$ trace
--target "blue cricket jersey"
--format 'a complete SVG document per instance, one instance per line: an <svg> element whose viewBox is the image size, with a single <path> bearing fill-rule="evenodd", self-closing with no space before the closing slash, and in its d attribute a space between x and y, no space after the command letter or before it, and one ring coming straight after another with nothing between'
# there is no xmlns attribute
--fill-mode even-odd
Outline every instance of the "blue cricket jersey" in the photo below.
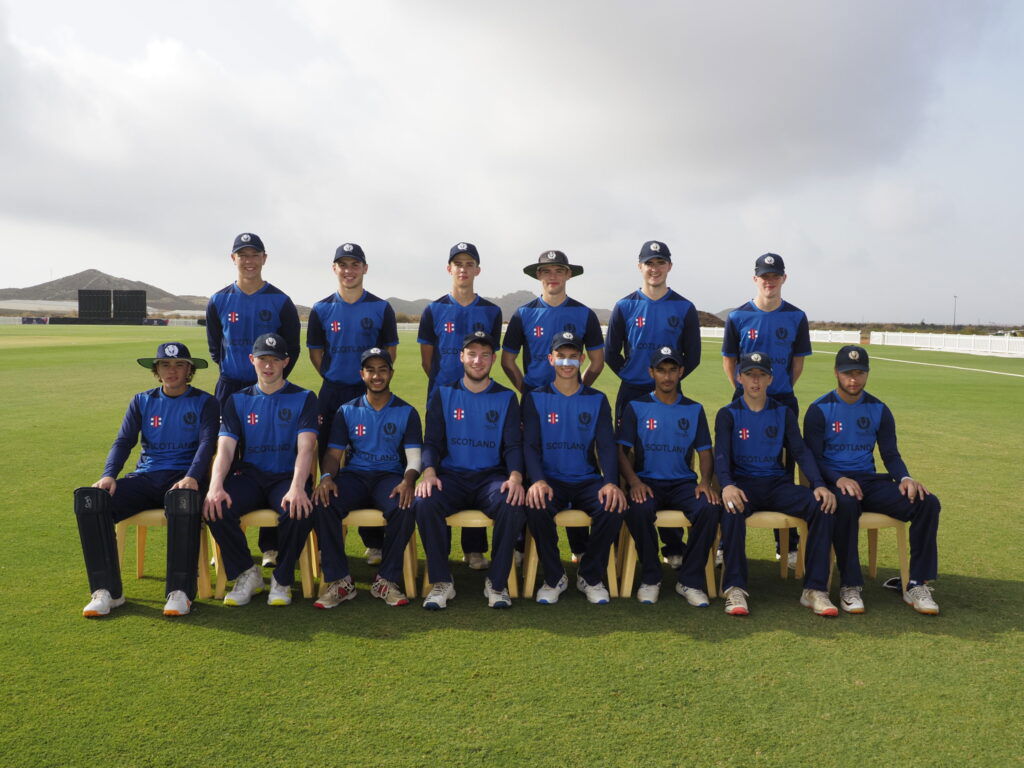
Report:
<svg viewBox="0 0 1024 768"><path fill-rule="evenodd" d="M627 404L622 413L618 443L634 450L634 464L637 475L643 479L671 481L698 479L691 466L692 451L711 450L712 444L708 422L702 405L679 394L673 404L665 404L652 393Z"/></svg>
<svg viewBox="0 0 1024 768"><path fill-rule="evenodd" d="M413 407L393 394L385 406L378 412L363 395L339 407L333 419L328 448L351 451L342 471L387 472L404 474L406 465L405 448L421 448L423 442L420 416Z"/></svg>
<svg viewBox="0 0 1024 768"><path fill-rule="evenodd" d="M798 356L807 356L812 354L807 318L803 311L785 301L775 310L768 312L759 309L750 301L731 312L728 317L723 338L722 351L723 356L734 357L757 351L767 354L771 358L773 381L768 390L768 395L793 393L792 360Z"/></svg>
<svg viewBox="0 0 1024 768"><path fill-rule="evenodd" d="M355 303L346 303L336 291L329 296L315 304L310 313L307 330L307 348L324 350L320 373L323 378L331 382L351 385L360 383L360 357L362 352L373 347L391 347L399 344L395 314L389 302L365 291Z"/></svg>
<svg viewBox="0 0 1024 768"><path fill-rule="evenodd" d="M524 374L524 388L529 391L554 381L554 372L547 359L550 349L551 338L554 334L567 331L582 335L585 347L589 351L603 349L604 341L600 325L594 311L568 296L559 306L550 306L540 297L517 309L510 320L503 340L502 349L513 354L523 351L522 367Z"/></svg>
<svg viewBox="0 0 1024 768"><path fill-rule="evenodd" d="M856 477L875 474L876 469L873 453L876 441L885 467L894 480L899 481L910 474L898 451L894 416L883 402L864 391L855 404L847 404L834 390L816 399L808 408L804 420L804 431L806 443L817 461L826 480L833 484L841 477Z"/></svg>
<svg viewBox="0 0 1024 768"><path fill-rule="evenodd" d="M523 415L524 453L528 476L531 482L550 479L566 482L576 482L599 479L603 476L606 482L618 485L618 461L609 403L603 392L581 385L574 394L567 396L558 391L552 383L524 394L522 407Z"/></svg>
<svg viewBox="0 0 1024 768"><path fill-rule="evenodd" d="M220 411L217 401L208 393L190 386L179 396L169 397L158 387L135 395L129 405L119 431L106 460L104 476L116 478L140 436L142 444L140 457L135 472L141 473L171 470L180 471L200 482L207 476L211 459L215 450Z"/></svg>
<svg viewBox="0 0 1024 768"><path fill-rule="evenodd" d="M223 411L220 435L238 440L242 466L254 468L270 476L292 476L297 455L297 436L303 432L318 433L316 397L314 393L291 383L286 382L284 387L269 395L262 392L256 384L231 395Z"/></svg>
<svg viewBox="0 0 1024 768"><path fill-rule="evenodd" d="M493 381L486 390L477 394L466 390L460 381L453 386L438 386L429 398L425 422L423 466L451 472L471 472L496 471L506 474L516 471L523 473L522 441L519 404L513 392Z"/></svg>
<svg viewBox="0 0 1024 768"><path fill-rule="evenodd" d="M716 473L723 488L745 478L779 478L787 475L782 460L782 451L784 446L795 459L815 489L824 485L815 461L800 435L795 416L791 409L769 397L763 409L756 412L749 409L742 396L717 411L714 454Z"/></svg>
<svg viewBox="0 0 1024 768"><path fill-rule="evenodd" d="M640 289L617 301L608 324L606 362L624 383L638 387L654 386L649 373L651 354L655 349L668 346L684 353L684 378L689 375L699 366L701 359L701 347L699 321L696 307L689 301L671 289L659 300L651 300Z"/></svg>
<svg viewBox="0 0 1024 768"><path fill-rule="evenodd" d="M478 295L470 305L463 306L449 294L429 304L422 313L418 331L418 344L434 346L434 351L428 376L429 384L428 394L438 385L451 386L464 376L464 368L460 358L464 338L475 331L484 331L497 341L501 337L502 323L501 308Z"/></svg>
<svg viewBox="0 0 1024 768"><path fill-rule="evenodd" d="M245 382L255 382L257 377L249 358L255 339L264 333L277 333L285 339L291 357L284 373L286 377L298 360L300 348L300 321L294 304L288 296L268 282L254 294L245 294L235 282L211 296L206 311L207 340L211 358L217 363L223 376Z"/></svg>

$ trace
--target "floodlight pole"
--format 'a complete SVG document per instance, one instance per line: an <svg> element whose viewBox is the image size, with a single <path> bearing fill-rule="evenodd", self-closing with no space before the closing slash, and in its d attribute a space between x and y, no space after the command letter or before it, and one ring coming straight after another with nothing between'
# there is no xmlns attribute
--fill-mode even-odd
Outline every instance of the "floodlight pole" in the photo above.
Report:
<svg viewBox="0 0 1024 768"><path fill-rule="evenodd" d="M956 319L957 299L957 295L952 296L954 300L953 313L953 329L955 333L956 327Z"/></svg>

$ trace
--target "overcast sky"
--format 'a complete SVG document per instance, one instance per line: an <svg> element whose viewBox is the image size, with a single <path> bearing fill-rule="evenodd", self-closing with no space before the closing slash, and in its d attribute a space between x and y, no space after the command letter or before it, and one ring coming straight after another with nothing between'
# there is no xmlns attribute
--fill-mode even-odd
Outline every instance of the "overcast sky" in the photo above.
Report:
<svg viewBox="0 0 1024 768"><path fill-rule="evenodd" d="M783 294L816 320L950 322L957 294L957 322L1023 323L1021 266L1024 111L1024 4L985 2L782 2L682 3L677 0L462 2L61 2L0 0L0 238L4 287L25 287L91 267L181 293L208 294L234 279L228 255L234 234L251 230L263 236L270 256L264 276L304 305L320 299L337 286L329 267L337 244L360 242L371 266L365 286L377 295L432 299L448 290L447 249L460 239L476 242L482 257L479 292L494 296L537 285L520 270L545 249L561 248L587 271L569 284L571 296L603 308L639 285L635 257L646 238L668 242L676 264L669 283L703 309L714 312L751 298L753 260L766 250L784 255L790 276Z"/></svg>

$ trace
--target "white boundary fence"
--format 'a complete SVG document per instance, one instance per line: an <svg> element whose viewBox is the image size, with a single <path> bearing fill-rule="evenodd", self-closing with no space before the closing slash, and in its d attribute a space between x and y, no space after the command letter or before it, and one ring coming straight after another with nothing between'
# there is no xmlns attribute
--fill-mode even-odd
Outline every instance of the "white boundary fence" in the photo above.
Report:
<svg viewBox="0 0 1024 768"><path fill-rule="evenodd" d="M861 336L859 330L810 330L810 337L812 342L826 342L852 344L859 344ZM724 337L724 328L719 328L701 327L700 334L702 338L717 338L719 339Z"/></svg>
<svg viewBox="0 0 1024 768"><path fill-rule="evenodd" d="M871 331L871 344L912 347L932 350L992 355L1024 356L1024 337L922 333L912 332L893 332Z"/></svg>

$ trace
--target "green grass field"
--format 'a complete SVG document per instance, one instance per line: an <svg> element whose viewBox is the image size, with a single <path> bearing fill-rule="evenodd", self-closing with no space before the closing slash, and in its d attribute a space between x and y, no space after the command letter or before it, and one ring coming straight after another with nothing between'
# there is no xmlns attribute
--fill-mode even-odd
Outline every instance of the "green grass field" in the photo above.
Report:
<svg viewBox="0 0 1024 768"><path fill-rule="evenodd" d="M88 591L71 503L71 489L96 481L130 396L153 382L133 358L151 355L158 341L178 339L205 354L202 328L0 326L0 443L5 450L1 496L9 535L0 560L3 623L0 764L7 766L301 766L620 766L1020 765L1024 761L1021 524L1024 378L884 361L881 357L1024 374L1024 361L875 347L870 391L888 402L896 416L903 454L914 474L941 497L939 617L919 616L876 582L865 586L866 615L825 620L798 606L799 585L779 579L768 532L751 532L751 617L728 618L719 599L707 610L692 609L668 587L656 607L625 600L592 607L573 590L555 607L518 600L511 611L489 611L482 596L483 575L455 566L458 597L444 612L389 608L365 592L371 575L355 536L348 546L361 596L330 612L316 611L306 599L277 610L258 600L240 610L203 600L181 621L162 617L164 548L160 528L151 532L145 579L135 580L130 537L125 572L126 605L104 621L80 618ZM712 416L729 396L716 343L707 340L704 363L684 385ZM422 408L425 386L413 333L403 333L394 391ZM796 392L804 405L831 387L832 345L817 345ZM895 574L896 558L891 533L880 535L880 580ZM314 388L316 375L305 357L291 380ZM216 374L206 370L194 383L212 392ZM598 385L612 395L616 378L606 370Z"/></svg>

